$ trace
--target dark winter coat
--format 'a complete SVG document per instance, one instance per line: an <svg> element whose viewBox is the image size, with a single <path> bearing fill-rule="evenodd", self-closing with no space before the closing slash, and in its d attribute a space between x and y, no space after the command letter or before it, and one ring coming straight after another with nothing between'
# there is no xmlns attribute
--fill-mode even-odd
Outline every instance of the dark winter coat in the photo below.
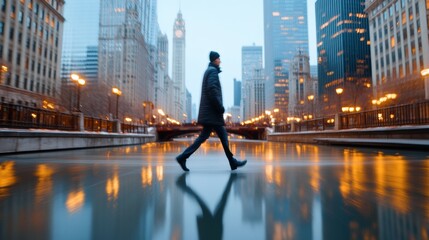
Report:
<svg viewBox="0 0 429 240"><path fill-rule="evenodd" d="M200 107L199 108L198 123L204 125L219 125L224 126L225 124L223 116L225 110L223 106L222 91L218 75L221 71L219 67L210 62L208 67L204 74L201 93Z"/></svg>

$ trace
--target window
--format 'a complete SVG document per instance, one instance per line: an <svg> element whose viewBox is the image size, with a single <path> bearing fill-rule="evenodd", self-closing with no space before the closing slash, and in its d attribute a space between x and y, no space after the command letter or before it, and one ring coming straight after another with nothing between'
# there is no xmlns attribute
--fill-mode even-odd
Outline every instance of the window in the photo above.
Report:
<svg viewBox="0 0 429 240"><path fill-rule="evenodd" d="M19 80L19 76L17 73L15 76L15 87L18 88L20 83Z"/></svg>
<svg viewBox="0 0 429 240"><path fill-rule="evenodd" d="M14 36L14 28L11 27L9 33L9 39L12 40L13 40Z"/></svg>
<svg viewBox="0 0 429 240"><path fill-rule="evenodd" d="M4 22L0 22L0 35L3 35L4 31Z"/></svg>
<svg viewBox="0 0 429 240"><path fill-rule="evenodd" d="M409 16L409 20L412 21L413 19L413 14L412 7L410 7L408 12Z"/></svg>

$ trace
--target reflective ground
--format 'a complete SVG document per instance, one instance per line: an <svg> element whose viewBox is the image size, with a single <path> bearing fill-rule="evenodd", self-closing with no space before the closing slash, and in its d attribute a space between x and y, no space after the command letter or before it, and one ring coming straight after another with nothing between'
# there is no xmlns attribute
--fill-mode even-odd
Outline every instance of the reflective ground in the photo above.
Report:
<svg viewBox="0 0 429 240"><path fill-rule="evenodd" d="M247 166L232 173L218 141L214 139L204 144L188 161L189 173L184 174L173 158L188 145L187 141L148 144L140 146L81 150L0 156L0 239L204 239L418 239L429 239L429 152L420 152L350 148L264 142L231 141L231 149L239 159L248 158Z"/></svg>

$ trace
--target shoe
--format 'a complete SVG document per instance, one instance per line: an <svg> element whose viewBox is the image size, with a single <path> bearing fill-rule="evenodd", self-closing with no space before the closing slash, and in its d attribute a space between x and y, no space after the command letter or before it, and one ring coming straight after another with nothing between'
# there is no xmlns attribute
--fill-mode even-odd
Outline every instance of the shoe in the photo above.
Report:
<svg viewBox="0 0 429 240"><path fill-rule="evenodd" d="M234 158L231 158L233 159L229 161L229 163L232 171L233 170L234 170L238 168L239 167L243 167L245 164L246 166L247 160L240 161Z"/></svg>
<svg viewBox="0 0 429 240"><path fill-rule="evenodd" d="M186 159L180 159L178 155L176 158L176 160L180 166L183 170L184 171L189 171L189 170L186 166Z"/></svg>

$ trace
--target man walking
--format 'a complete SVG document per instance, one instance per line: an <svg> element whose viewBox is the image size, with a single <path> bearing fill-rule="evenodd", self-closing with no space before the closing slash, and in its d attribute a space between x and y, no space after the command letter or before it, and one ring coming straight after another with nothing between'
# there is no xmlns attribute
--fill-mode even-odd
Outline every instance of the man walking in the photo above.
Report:
<svg viewBox="0 0 429 240"><path fill-rule="evenodd" d="M198 119L199 124L203 125L203 129L195 141L181 154L176 157L176 160L184 171L190 171L186 166L186 161L200 146L204 142L208 139L212 131L215 131L221 141L225 153L229 162L231 170L234 170L245 165L248 160L239 161L234 158L229 148L228 138L223 117L225 110L223 106L222 92L218 74L221 72L220 67L220 56L217 52L211 51L209 55L210 62L208 67L204 74L201 95L200 105Z"/></svg>

